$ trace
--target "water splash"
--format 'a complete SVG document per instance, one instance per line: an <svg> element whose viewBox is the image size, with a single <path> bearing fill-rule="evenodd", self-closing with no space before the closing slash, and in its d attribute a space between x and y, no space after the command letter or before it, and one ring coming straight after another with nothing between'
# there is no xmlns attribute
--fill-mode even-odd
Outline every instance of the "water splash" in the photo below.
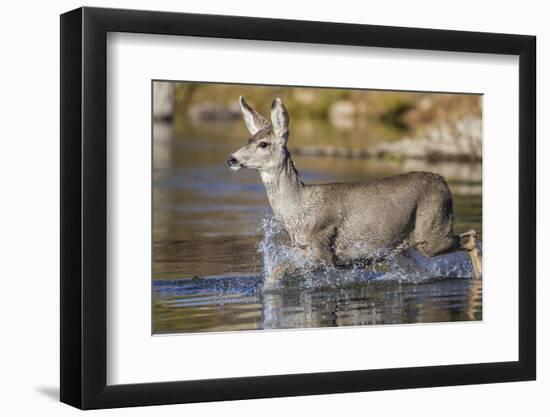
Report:
<svg viewBox="0 0 550 417"><path fill-rule="evenodd" d="M465 252L456 252L429 258L423 256L414 250L409 249L400 254L393 254L387 250L380 250L372 257L377 258L383 255L387 257L383 263L375 263L366 268L359 266L340 268L324 265L314 262L292 247L281 224L272 216L267 216L262 220L261 227L263 238L257 247L262 261L262 273L264 281L264 289L275 290L292 285L296 285L305 288L316 288L355 285L367 282L393 282L414 284L441 278L473 278L473 272L469 258ZM284 266L289 263L300 272L279 280L270 279L279 268Z"/></svg>
<svg viewBox="0 0 550 417"><path fill-rule="evenodd" d="M271 277L275 270L286 263L292 263L300 268L305 269L307 260L300 256L290 245L281 224L272 216L266 216L262 221L260 227L263 237L258 246L258 251L262 259L263 277Z"/></svg>

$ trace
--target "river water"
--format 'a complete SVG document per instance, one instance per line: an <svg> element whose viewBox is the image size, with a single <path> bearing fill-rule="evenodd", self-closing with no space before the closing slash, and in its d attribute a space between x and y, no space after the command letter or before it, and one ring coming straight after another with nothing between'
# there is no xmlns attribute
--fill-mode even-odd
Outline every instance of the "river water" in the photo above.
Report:
<svg viewBox="0 0 550 417"><path fill-rule="evenodd" d="M276 236L264 188L257 173L249 170L229 171L224 158L243 144L246 134L242 123L212 123L208 129L179 124L155 124L153 146L153 333L168 333L323 327L336 326L482 320L482 281L468 278L471 272L466 256L455 254L430 260L418 258L418 269L395 264L377 267L366 271L323 271L292 279L273 288L263 286L263 272L266 264L277 259L283 247L269 244ZM345 181L396 174L413 170L427 170L445 175L453 192L456 218L455 231L460 232L473 227L482 235L481 163L429 163L422 161L401 161L292 155L304 183L315 183ZM300 144L331 140L342 146L355 146L360 135L362 143L373 144L378 142L377 129L339 130L320 123L296 125L288 144L292 153L293 141Z"/></svg>

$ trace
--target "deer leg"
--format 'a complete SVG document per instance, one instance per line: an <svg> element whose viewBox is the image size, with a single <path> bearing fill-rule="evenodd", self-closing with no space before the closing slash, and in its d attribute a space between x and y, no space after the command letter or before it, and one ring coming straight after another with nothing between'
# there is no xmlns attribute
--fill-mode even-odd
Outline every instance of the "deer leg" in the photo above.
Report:
<svg viewBox="0 0 550 417"><path fill-rule="evenodd" d="M270 271L269 276L265 279L269 283L275 283L285 278L310 272L311 272L317 268L319 263L330 265L332 264L332 256L330 252L326 251L323 245L319 243L311 243L308 245L299 245L292 247L296 257L305 258L306 262L300 262L296 260L290 260L284 261L277 265Z"/></svg>
<svg viewBox="0 0 550 417"><path fill-rule="evenodd" d="M317 233L310 243L308 248L311 261L315 263L321 264L324 266L334 266L336 263L334 252L334 245L335 231L331 227Z"/></svg>
<svg viewBox="0 0 550 417"><path fill-rule="evenodd" d="M331 229L327 229L309 236L307 245L297 245L293 248L297 256L305 258L306 263L298 262L286 261L274 267L267 278L267 282L274 283L286 277L312 272L320 267L328 267L337 265L333 249L334 231Z"/></svg>
<svg viewBox="0 0 550 417"><path fill-rule="evenodd" d="M298 267L290 262L284 262L277 265L271 270L270 274L266 278L266 283L273 283L277 282L286 277L290 276L298 271Z"/></svg>
<svg viewBox="0 0 550 417"><path fill-rule="evenodd" d="M474 273L474 277L479 279L482 275L482 257L481 252L478 246L477 233L472 229L466 232L465 232L458 235L460 248L466 252L470 258L472 266Z"/></svg>
<svg viewBox="0 0 550 417"><path fill-rule="evenodd" d="M471 261L474 277L479 279L482 275L482 256L478 246L477 235L474 230L470 230L459 235L449 235L436 239L426 240L414 245L415 249L423 255L429 257L441 255L459 250L465 251L469 257Z"/></svg>
<svg viewBox="0 0 550 417"><path fill-rule="evenodd" d="M334 266L334 258L331 250L323 245L321 246L312 246L310 254L310 258L312 262L326 266Z"/></svg>
<svg viewBox="0 0 550 417"><path fill-rule="evenodd" d="M406 248L398 252L393 255L393 261L394 265L404 271L418 270L421 267L418 261L414 257L411 253L412 248Z"/></svg>

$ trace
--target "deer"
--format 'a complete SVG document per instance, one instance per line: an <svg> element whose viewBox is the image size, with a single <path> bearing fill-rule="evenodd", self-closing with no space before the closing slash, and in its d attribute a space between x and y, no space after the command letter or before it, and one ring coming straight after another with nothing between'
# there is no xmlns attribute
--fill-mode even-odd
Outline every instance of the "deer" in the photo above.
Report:
<svg viewBox="0 0 550 417"><path fill-rule="evenodd" d="M458 251L465 251L470 258L474 277L482 278L482 260L476 231L472 229L457 235L453 233L453 200L451 191L444 177L434 173L416 171L392 176L366 179L362 181L321 184L306 184L302 182L287 147L290 132L288 111L279 97L272 101L270 122L248 104L241 95L239 101L242 114L249 136L245 145L228 156L226 161L230 169L236 171L245 168L257 170L265 187L267 197L275 218L283 227L290 240L292 247L305 256L312 262L327 267L345 268L354 265L365 265L382 261L391 255L413 249L425 257L432 257ZM272 281L296 272L291 265L286 265L273 272Z"/></svg>

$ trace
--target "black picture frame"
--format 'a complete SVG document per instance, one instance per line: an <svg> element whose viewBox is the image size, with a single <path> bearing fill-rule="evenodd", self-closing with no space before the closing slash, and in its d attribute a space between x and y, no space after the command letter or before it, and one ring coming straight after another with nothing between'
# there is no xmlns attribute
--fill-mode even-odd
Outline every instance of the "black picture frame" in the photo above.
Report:
<svg viewBox="0 0 550 417"><path fill-rule="evenodd" d="M61 355L61 401L79 408L88 409L307 395L532 380L536 379L536 129L536 38L532 36L395 27L163 12L92 8L84 7L61 15ZM107 386L107 258L107 182L106 41L108 32L120 32L328 44L514 55L519 56L519 304L519 361L284 375L120 385Z"/></svg>

